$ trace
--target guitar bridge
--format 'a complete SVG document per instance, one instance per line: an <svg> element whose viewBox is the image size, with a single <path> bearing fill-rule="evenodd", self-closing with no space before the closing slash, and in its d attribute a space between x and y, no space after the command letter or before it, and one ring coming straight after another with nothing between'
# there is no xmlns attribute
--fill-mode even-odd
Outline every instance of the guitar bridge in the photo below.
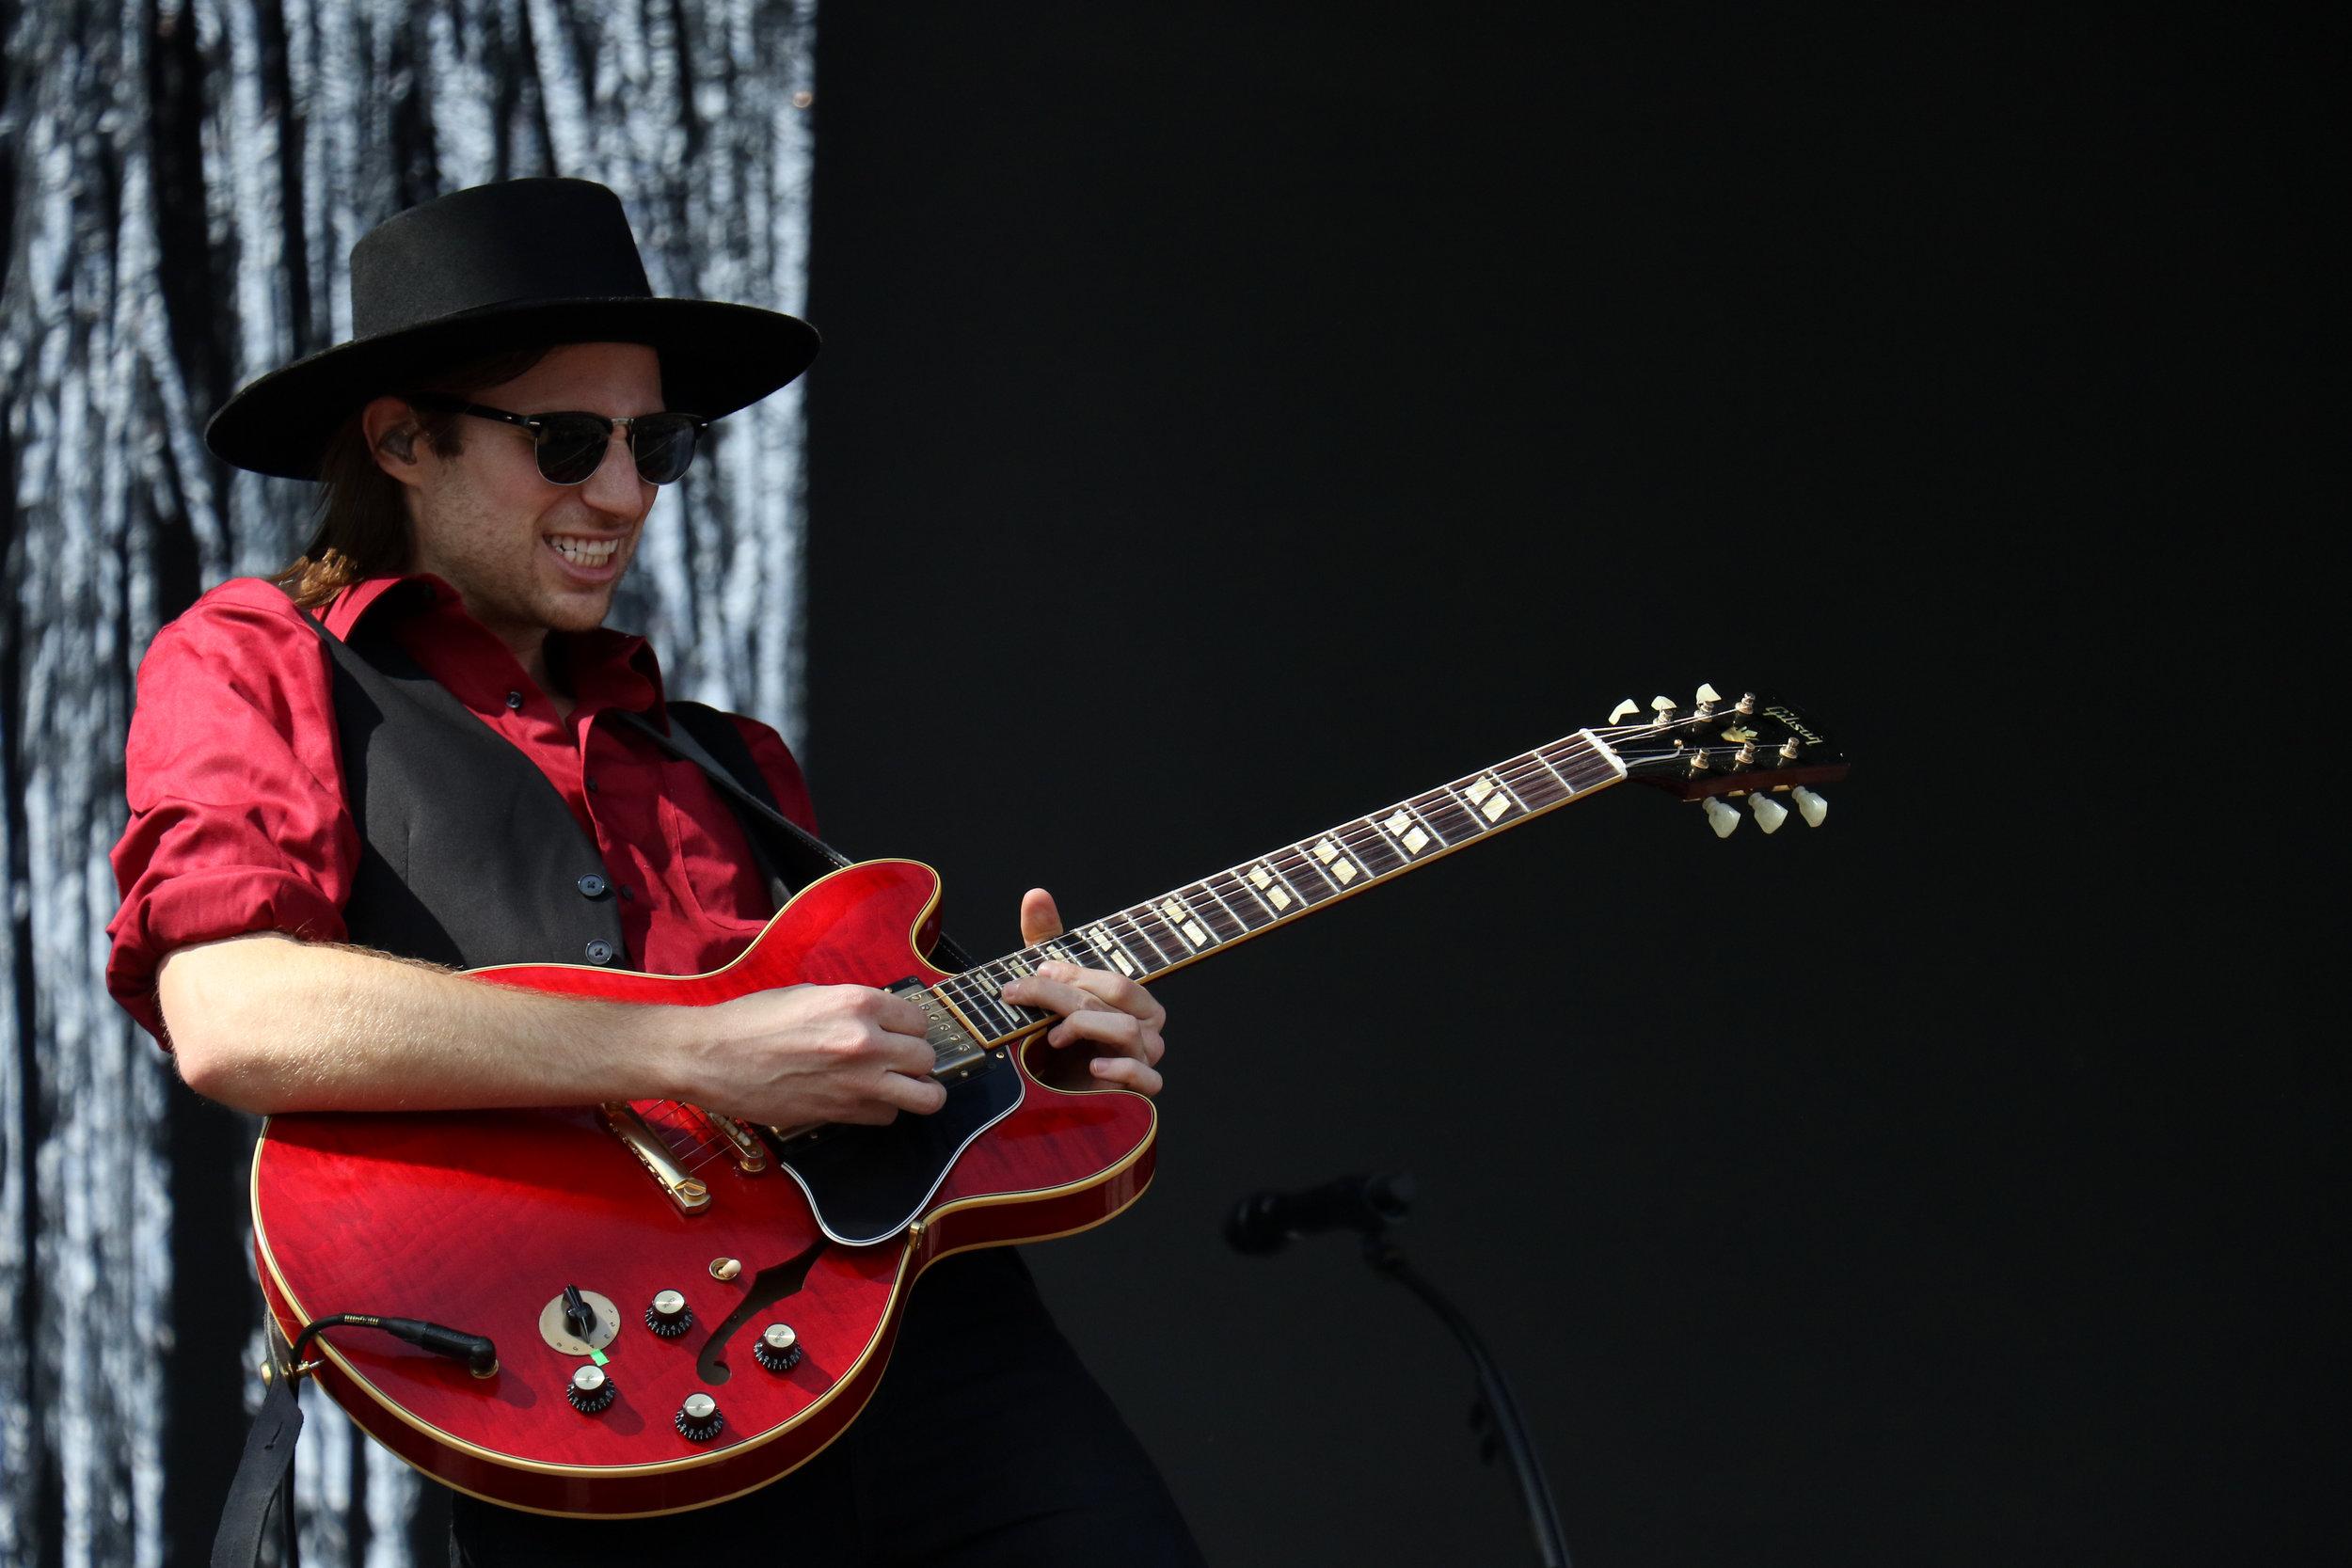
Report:
<svg viewBox="0 0 2352 1568"><path fill-rule="evenodd" d="M604 1102L599 1108L606 1125L638 1159L680 1211L690 1214L699 1212L710 1204L708 1185L684 1169L636 1107L626 1101Z"/></svg>

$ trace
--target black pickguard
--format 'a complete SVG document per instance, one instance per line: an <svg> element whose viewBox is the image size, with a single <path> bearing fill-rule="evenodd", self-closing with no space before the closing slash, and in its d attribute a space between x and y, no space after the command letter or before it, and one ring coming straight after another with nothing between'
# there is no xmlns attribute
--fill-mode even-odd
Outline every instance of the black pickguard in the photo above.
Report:
<svg viewBox="0 0 2352 1568"><path fill-rule="evenodd" d="M948 1087L946 1104L930 1116L901 1115L886 1126L834 1125L786 1141L773 1141L781 1164L801 1181L825 1234L845 1244L866 1244L894 1237L914 1220L959 1154L976 1135L1014 1109L1024 1098L1024 1080L1003 1052L992 1053L988 1065Z"/></svg>

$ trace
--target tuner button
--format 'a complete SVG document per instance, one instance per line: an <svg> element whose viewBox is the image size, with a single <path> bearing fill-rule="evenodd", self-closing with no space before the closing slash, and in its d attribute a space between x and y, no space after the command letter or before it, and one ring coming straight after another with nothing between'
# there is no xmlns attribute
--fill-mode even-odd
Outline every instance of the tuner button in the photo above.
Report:
<svg viewBox="0 0 2352 1568"><path fill-rule="evenodd" d="M798 1344L796 1331L788 1323L775 1323L767 1326L754 1345L755 1357L762 1367L771 1372L781 1373L790 1370L802 1358L803 1352Z"/></svg>
<svg viewBox="0 0 2352 1568"><path fill-rule="evenodd" d="M685 1333L695 1320L682 1294L676 1291L665 1290L656 1294L644 1314L645 1325L658 1336L667 1338L675 1338Z"/></svg>
<svg viewBox="0 0 2352 1568"><path fill-rule="evenodd" d="M675 1429L688 1440L698 1443L709 1441L719 1433L725 1423L711 1396L697 1392L687 1397L674 1418Z"/></svg>
<svg viewBox="0 0 2352 1568"><path fill-rule="evenodd" d="M1784 824L1788 815L1788 809L1766 794L1756 792L1749 797L1750 809L1757 821L1760 831L1769 835Z"/></svg>
<svg viewBox="0 0 2352 1568"><path fill-rule="evenodd" d="M1652 710L1659 714L1661 720L1675 711L1678 705L1671 697L1661 695L1654 698L1650 705Z"/></svg>
<svg viewBox="0 0 2352 1568"><path fill-rule="evenodd" d="M1620 702L1611 712L1606 722L1615 724L1630 717L1638 715L1641 710L1638 704L1629 698Z"/></svg>
<svg viewBox="0 0 2352 1568"><path fill-rule="evenodd" d="M1700 704L1720 704L1723 700L1719 692L1709 684L1701 684L1695 694L1695 701Z"/></svg>
<svg viewBox="0 0 2352 1568"><path fill-rule="evenodd" d="M574 1373L565 1390L565 1398L575 1409L585 1415L597 1415L612 1402L617 1393L616 1387L602 1368L590 1364L581 1366Z"/></svg>
<svg viewBox="0 0 2352 1568"><path fill-rule="evenodd" d="M1738 813L1717 797L1707 797L1703 803L1708 822L1719 838L1726 838L1740 826L1740 818Z"/></svg>
<svg viewBox="0 0 2352 1568"><path fill-rule="evenodd" d="M1817 828L1822 825L1828 812L1828 803L1825 799L1801 784L1791 791L1791 798L1809 827Z"/></svg>

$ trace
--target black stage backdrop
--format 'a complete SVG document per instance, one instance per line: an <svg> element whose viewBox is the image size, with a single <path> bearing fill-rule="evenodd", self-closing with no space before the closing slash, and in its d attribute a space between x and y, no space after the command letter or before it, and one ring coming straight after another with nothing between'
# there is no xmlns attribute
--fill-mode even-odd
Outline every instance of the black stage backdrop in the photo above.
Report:
<svg viewBox="0 0 2352 1568"><path fill-rule="evenodd" d="M823 31L811 309L829 343L811 383L811 768L834 837L940 865L966 943L1002 950L1024 886L1049 885L1075 916L1119 907L1662 693L1766 683L1815 706L1857 758L1824 828L1714 839L1692 809L1635 789L1606 795L1165 982L1176 1022L1159 1181L1128 1217L1030 1253L1066 1324L1160 1458L1218 1562L1501 1563L1531 1558L1507 1481L1471 1458L1469 1372L1432 1319L1331 1238L1261 1262L1221 1250L1219 1217L1242 1191L1409 1166L1427 1195L1403 1239L1485 1327L1521 1391L1581 1563L2299 1560L2334 1543L2341 1232L2320 1196L2343 1101L2338 1053L2284 1005L2298 958L2270 896L2290 822L2243 763L2303 749L2289 716L2333 687L2249 610L2318 515L2321 364L2322 76L2342 40L2216 17L1741 8L1152 7L836 7ZM2293 806L2299 835L2334 810L2317 790Z"/></svg>

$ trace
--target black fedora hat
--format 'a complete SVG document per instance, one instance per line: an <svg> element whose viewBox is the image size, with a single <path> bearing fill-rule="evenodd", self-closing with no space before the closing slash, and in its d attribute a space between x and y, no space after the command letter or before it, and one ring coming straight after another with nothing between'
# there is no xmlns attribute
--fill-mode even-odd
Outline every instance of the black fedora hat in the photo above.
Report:
<svg viewBox="0 0 2352 1568"><path fill-rule="evenodd" d="M515 348L587 341L637 342L657 349L667 407L715 420L787 385L809 365L819 346L816 330L793 316L752 306L654 296L619 198L600 183L572 179L529 178L464 189L396 214L358 240L350 256L353 340L260 376L227 402L206 426L207 446L231 465L270 475L313 480L328 440L347 418L373 397L397 392L465 360Z"/></svg>

